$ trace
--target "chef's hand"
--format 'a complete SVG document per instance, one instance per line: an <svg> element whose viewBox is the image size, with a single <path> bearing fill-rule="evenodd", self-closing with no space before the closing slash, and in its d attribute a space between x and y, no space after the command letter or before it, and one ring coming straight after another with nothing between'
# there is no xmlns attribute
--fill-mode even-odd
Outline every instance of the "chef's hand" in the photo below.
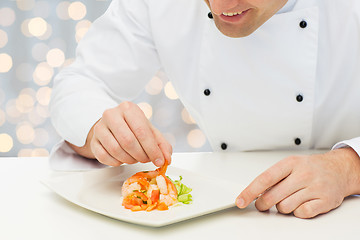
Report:
<svg viewBox="0 0 360 240"><path fill-rule="evenodd" d="M159 131L151 124L142 111L137 105L131 102L123 102L116 107L105 111L101 119L93 126L88 135L85 146L79 147L69 144L77 153L88 158L95 158L101 163L112 166L118 166L124 163L133 164L139 162L144 163L152 161L158 167L163 166L165 159L170 162L172 151L172 147Z"/></svg>
<svg viewBox="0 0 360 240"><path fill-rule="evenodd" d="M255 203L256 208L260 211L264 211L268 210L275 205L278 211L285 214L293 213L296 217L303 218L311 218L331 210L338 207L346 196L360 193L360 159L356 152L350 148L342 148L322 154L307 156L292 156L284 159L274 165L257 177L236 199L236 203L239 208L246 208L253 200L257 199Z"/></svg>

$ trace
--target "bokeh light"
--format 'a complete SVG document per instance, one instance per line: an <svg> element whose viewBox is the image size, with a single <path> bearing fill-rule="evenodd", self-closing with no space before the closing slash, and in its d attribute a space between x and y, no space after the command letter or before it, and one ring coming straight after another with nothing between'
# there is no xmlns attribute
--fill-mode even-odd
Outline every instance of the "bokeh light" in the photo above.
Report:
<svg viewBox="0 0 360 240"><path fill-rule="evenodd" d="M28 26L29 33L36 37L39 37L45 34L48 28L48 24L47 23L43 18L39 17L34 17L36 18L33 18L29 21Z"/></svg>
<svg viewBox="0 0 360 240"><path fill-rule="evenodd" d="M77 30L76 33L75 38L77 43L81 41L81 40L85 35L88 31L88 28L81 28Z"/></svg>
<svg viewBox="0 0 360 240"><path fill-rule="evenodd" d="M26 149L21 149L18 153L18 157L30 157L32 156L32 152L33 150L29 148L24 148Z"/></svg>
<svg viewBox="0 0 360 240"><path fill-rule="evenodd" d="M49 39L51 37L52 33L52 27L51 25L47 23L47 25L46 30L44 34L40 36L38 36L38 39L43 40L43 41Z"/></svg>
<svg viewBox="0 0 360 240"><path fill-rule="evenodd" d="M33 36L29 31L29 23L31 19L26 19L22 22L21 27L21 31L23 35L30 38L30 37L34 37Z"/></svg>
<svg viewBox="0 0 360 240"><path fill-rule="evenodd" d="M49 155L49 151L47 149L41 148L33 148L35 149L27 148L23 148L25 149L21 149L18 153L18 157L48 157Z"/></svg>
<svg viewBox="0 0 360 240"><path fill-rule="evenodd" d="M54 67L59 67L63 64L65 60L65 56L63 51L57 48L53 48L55 49L51 49L47 54L46 58L49 65L49 66Z"/></svg>
<svg viewBox="0 0 360 240"><path fill-rule="evenodd" d="M47 149L41 148L36 148L32 150L31 157L48 157L49 155L49 151Z"/></svg>
<svg viewBox="0 0 360 240"><path fill-rule="evenodd" d="M76 25L76 35L75 33L76 42L79 42L85 35L89 29L92 23L88 20L81 20L83 21L79 21Z"/></svg>
<svg viewBox="0 0 360 240"><path fill-rule="evenodd" d="M145 102L140 102L142 103L138 103L138 105L140 108L144 113L148 120L149 119L152 117L153 112L152 107L149 103Z"/></svg>
<svg viewBox="0 0 360 240"><path fill-rule="evenodd" d="M174 100L178 99L178 96L171 82L167 82L164 89L165 93L165 94L169 99Z"/></svg>
<svg viewBox="0 0 360 240"><path fill-rule="evenodd" d="M52 67L50 67L48 63L44 62L38 64L33 74L34 82L40 86L44 86L50 83L51 80L54 74L54 71Z"/></svg>
<svg viewBox="0 0 360 240"><path fill-rule="evenodd" d="M16 128L16 135L19 142L23 144L30 144L34 141L35 135L35 131L33 127L30 123L26 122L21 122L23 123L18 124Z"/></svg>
<svg viewBox="0 0 360 240"><path fill-rule="evenodd" d="M14 11L10 8L0 8L0 26L7 27L13 24L15 20L16 16Z"/></svg>
<svg viewBox="0 0 360 240"><path fill-rule="evenodd" d="M37 91L36 96L37 101L42 105L46 106L49 105L52 89L49 87L42 87Z"/></svg>
<svg viewBox="0 0 360 240"><path fill-rule="evenodd" d="M199 129L194 129L189 132L187 136L187 140L190 146L194 148L199 148L203 147L206 142L206 138L202 131Z"/></svg>
<svg viewBox="0 0 360 240"><path fill-rule="evenodd" d="M4 73L9 72L13 65L12 57L9 55L5 53L1 53L0 56L0 73Z"/></svg>
<svg viewBox="0 0 360 240"><path fill-rule="evenodd" d="M91 27L92 22L88 20L84 19L84 20L79 21L76 25L75 29L78 30L82 28L87 28L87 29Z"/></svg>
<svg viewBox="0 0 360 240"><path fill-rule="evenodd" d="M0 136L0 152L5 153L10 151L13 147L13 141L12 137L8 134L4 133L1 133Z"/></svg>
<svg viewBox="0 0 360 240"><path fill-rule="evenodd" d="M16 104L16 100L14 99L12 99L7 101L5 109L6 109L7 120L12 123L16 123L17 121L15 120L21 116L21 112L17 109Z"/></svg>
<svg viewBox="0 0 360 240"><path fill-rule="evenodd" d="M157 76L154 76L146 86L145 89L147 93L151 95L155 95L160 94L163 89L164 85L162 80Z"/></svg>
<svg viewBox="0 0 360 240"><path fill-rule="evenodd" d="M8 37L6 32L0 29L0 48L3 48L8 42Z"/></svg>
<svg viewBox="0 0 360 240"><path fill-rule="evenodd" d="M39 0L0 0L0 106L0 134L7 134L12 139L8 141L8 149L6 153L1 152L0 156L48 156L51 148L60 138L53 129L50 120L49 104L52 91L52 80L58 72L75 61L77 43L85 37L94 20L105 12L111 1L101 1L61 0L57 1ZM146 116L163 134L170 143L181 151L204 150L192 147L188 142L187 137L189 132L196 127L195 122L177 99L179 99L171 83L167 83L167 76L163 71L159 71L149 82L140 96L133 101L138 104Z"/></svg>
<svg viewBox="0 0 360 240"><path fill-rule="evenodd" d="M29 11L33 9L35 5L35 0L16 0L17 7L21 10L24 11Z"/></svg>
<svg viewBox="0 0 360 240"><path fill-rule="evenodd" d="M187 108L184 108L181 113L182 119L185 123L190 124L196 124L195 120L192 117L188 112L186 109Z"/></svg>
<svg viewBox="0 0 360 240"><path fill-rule="evenodd" d="M34 107L34 98L29 94L28 94L22 93L24 94L20 94L16 100L16 107L19 112L23 113L27 113L31 111Z"/></svg>
<svg viewBox="0 0 360 240"><path fill-rule="evenodd" d="M29 95L34 98L35 98L36 92L33 88L25 88L21 90L19 94L20 95L25 94Z"/></svg>
<svg viewBox="0 0 360 240"><path fill-rule="evenodd" d="M37 104L36 107L36 111L39 116L44 118L48 118L50 116L50 112L49 111L48 106L40 105L42 104Z"/></svg>
<svg viewBox="0 0 360 240"><path fill-rule="evenodd" d="M76 1L71 3L68 8L68 14L71 19L75 20L79 20L83 19L86 15L87 11L86 7L82 2Z"/></svg>
<svg viewBox="0 0 360 240"><path fill-rule="evenodd" d="M70 18L69 14L68 9L70 5L70 2L68 1L63 1L59 3L56 8L56 11L58 18L62 20L66 20L70 19Z"/></svg>

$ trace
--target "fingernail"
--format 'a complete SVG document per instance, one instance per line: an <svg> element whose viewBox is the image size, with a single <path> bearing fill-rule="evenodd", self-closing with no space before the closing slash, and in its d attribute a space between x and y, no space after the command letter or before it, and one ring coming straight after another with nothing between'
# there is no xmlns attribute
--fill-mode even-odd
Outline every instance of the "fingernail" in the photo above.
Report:
<svg viewBox="0 0 360 240"><path fill-rule="evenodd" d="M242 198L238 198L236 201L236 205L240 208L243 208L245 203L243 199Z"/></svg>
<svg viewBox="0 0 360 240"><path fill-rule="evenodd" d="M154 162L155 165L159 167L160 167L164 164L162 159L156 159Z"/></svg>

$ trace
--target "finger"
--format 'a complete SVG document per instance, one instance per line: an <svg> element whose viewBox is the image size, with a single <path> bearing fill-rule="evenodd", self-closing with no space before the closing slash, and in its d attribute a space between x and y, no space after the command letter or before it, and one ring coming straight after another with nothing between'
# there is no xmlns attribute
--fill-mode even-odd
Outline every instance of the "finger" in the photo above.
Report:
<svg viewBox="0 0 360 240"><path fill-rule="evenodd" d="M119 116L114 116L113 113L108 113L113 114L112 115L105 118L106 124L113 136L114 136L120 147L134 159L139 162L145 163L151 161L146 154L138 141L133 133L130 129L128 125L123 118L122 114L117 115ZM105 111L104 115L107 114Z"/></svg>
<svg viewBox="0 0 360 240"><path fill-rule="evenodd" d="M265 171L257 177L249 185L249 186L244 189L236 199L236 204L239 208L243 208L247 207L250 203L258 197L268 189L276 184L285 178L291 173L292 169L292 165L287 161L280 161Z"/></svg>
<svg viewBox="0 0 360 240"><path fill-rule="evenodd" d="M157 139L158 145L162 152L165 158L169 165L171 164L171 156L173 152L172 147L160 131L153 126L151 124L151 128L154 134L156 139Z"/></svg>
<svg viewBox="0 0 360 240"><path fill-rule="evenodd" d="M137 163L138 161L134 159L134 158L121 148L121 147L115 138L112 134L107 128L106 130L102 131L96 133L96 137L102 146L110 156L119 161L123 163L132 164Z"/></svg>
<svg viewBox="0 0 360 240"><path fill-rule="evenodd" d="M290 174L290 175L278 183L270 189L264 193L256 200L255 204L256 208L260 211L264 211L268 210L275 205L281 201L294 193L300 189L304 188L305 187L304 182L299 181L299 179L294 174Z"/></svg>
<svg viewBox="0 0 360 240"><path fill-rule="evenodd" d="M98 140L93 139L91 143L91 149L94 155L99 162L106 165L113 166L119 166L123 163L114 158L106 151Z"/></svg>
<svg viewBox="0 0 360 240"><path fill-rule="evenodd" d="M325 213L331 210L331 209L325 201L321 199L313 199L302 204L294 211L294 215L299 218L304 218L304 219L308 218L312 218L320 214Z"/></svg>
<svg viewBox="0 0 360 240"><path fill-rule="evenodd" d="M303 188L305 189L300 189L300 190L296 192L279 202L276 206L277 209L280 213L287 214L291 213L296 209L302 204L314 198L309 194L311 194L308 189L309 188Z"/></svg>
<svg viewBox="0 0 360 240"><path fill-rule="evenodd" d="M141 109L137 106L132 106L136 104L131 104L131 109L124 111L124 118L126 122L138 141L150 160L157 166L162 166L164 162L164 157L158 145L154 135L150 127L150 124L148 120L145 116Z"/></svg>

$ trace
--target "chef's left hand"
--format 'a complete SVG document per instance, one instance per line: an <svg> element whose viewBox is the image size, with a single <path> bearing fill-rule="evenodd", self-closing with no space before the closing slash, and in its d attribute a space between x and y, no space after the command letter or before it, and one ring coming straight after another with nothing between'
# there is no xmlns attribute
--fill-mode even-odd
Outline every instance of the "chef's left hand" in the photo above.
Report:
<svg viewBox="0 0 360 240"><path fill-rule="evenodd" d="M259 211L264 211L268 210L275 205L278 211L285 214L293 213L296 217L303 218L311 218L331 210L338 207L346 196L360 193L360 159L356 152L350 148L341 148L322 154L307 156L294 156L288 157L280 161L268 169L256 178L236 199L236 203L239 208L244 208L257 198L255 205Z"/></svg>

